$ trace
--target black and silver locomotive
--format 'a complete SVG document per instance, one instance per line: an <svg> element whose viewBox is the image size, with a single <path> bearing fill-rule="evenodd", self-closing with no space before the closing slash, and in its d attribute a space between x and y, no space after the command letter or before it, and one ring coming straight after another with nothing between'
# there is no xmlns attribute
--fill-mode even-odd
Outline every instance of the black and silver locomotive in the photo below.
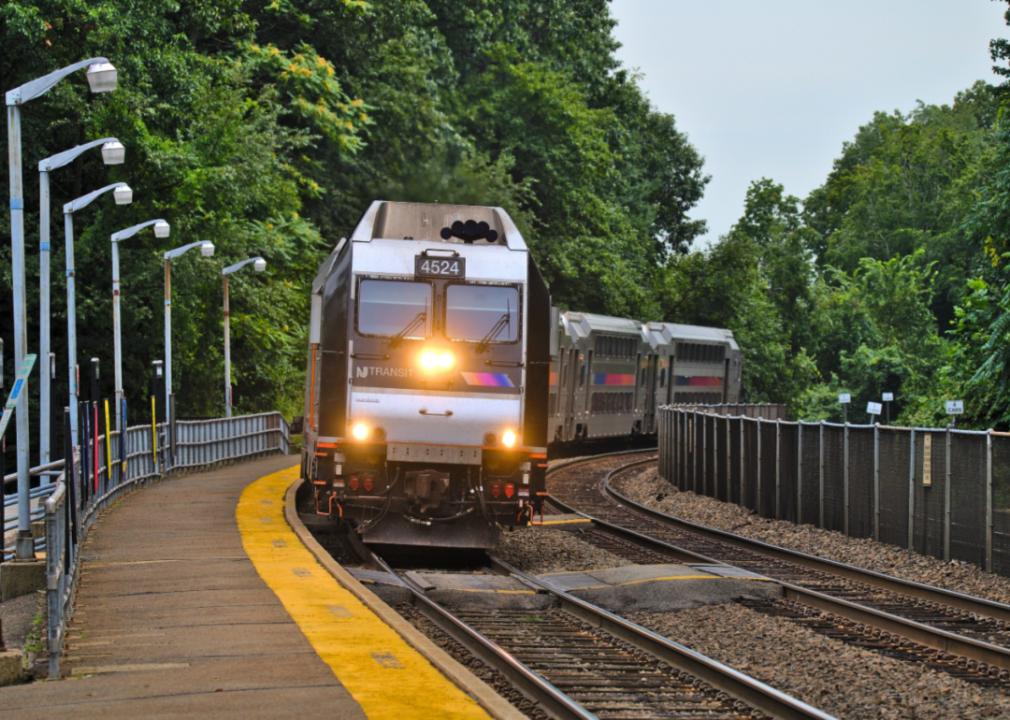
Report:
<svg viewBox="0 0 1010 720"><path fill-rule="evenodd" d="M302 473L312 484L317 512L351 520L366 543L481 548L495 544L499 527L527 524L543 500L546 459L551 306L548 290L517 228L501 208L375 201L349 237L341 241L323 263L313 284Z"/></svg>

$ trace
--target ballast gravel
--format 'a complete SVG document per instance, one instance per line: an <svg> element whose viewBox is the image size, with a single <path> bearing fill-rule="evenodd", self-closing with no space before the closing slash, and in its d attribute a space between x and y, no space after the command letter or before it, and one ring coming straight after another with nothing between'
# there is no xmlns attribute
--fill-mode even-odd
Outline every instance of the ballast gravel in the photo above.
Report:
<svg viewBox="0 0 1010 720"><path fill-rule="evenodd" d="M741 506L678 489L660 477L655 466L649 466L638 471L614 478L614 487L638 502L685 520L725 530L769 543L873 570L895 576L1005 603L1010 603L1010 578L988 573L970 563L954 560L947 562L866 538L851 538L839 532L818 528L808 524L800 525L787 521L764 518Z"/></svg>
<svg viewBox="0 0 1010 720"><path fill-rule="evenodd" d="M534 526L515 530L504 534L494 554L519 569L532 574L540 574L573 570L592 570L624 566L634 563L607 550L596 547L576 537L572 533L552 528Z"/></svg>
<svg viewBox="0 0 1010 720"><path fill-rule="evenodd" d="M784 619L765 615L735 604L688 609L672 613L635 613L630 619L733 667L840 718L864 719L869 718L987 718L1010 717L1010 698L998 690L970 684L947 675L854 647L818 634Z"/></svg>

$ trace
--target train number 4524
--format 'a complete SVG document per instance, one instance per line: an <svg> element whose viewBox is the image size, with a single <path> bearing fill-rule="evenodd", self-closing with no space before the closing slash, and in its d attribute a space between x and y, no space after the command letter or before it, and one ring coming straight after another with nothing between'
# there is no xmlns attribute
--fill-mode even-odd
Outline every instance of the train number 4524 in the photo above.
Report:
<svg viewBox="0 0 1010 720"><path fill-rule="evenodd" d="M460 257L446 258L430 257L418 254L415 258L415 275L429 277L444 277L461 278L465 277L465 258Z"/></svg>

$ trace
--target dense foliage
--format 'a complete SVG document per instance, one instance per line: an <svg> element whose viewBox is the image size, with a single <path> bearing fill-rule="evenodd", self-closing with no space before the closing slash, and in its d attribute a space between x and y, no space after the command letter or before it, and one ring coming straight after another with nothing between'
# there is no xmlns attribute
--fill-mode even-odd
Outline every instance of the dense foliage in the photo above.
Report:
<svg viewBox="0 0 1010 720"><path fill-rule="evenodd" d="M138 221L163 215L173 223L170 242L143 233L122 246L127 392L135 408L146 390L151 361L162 356L160 252L196 239L212 239L218 247L214 261L186 256L174 264L174 375L180 416L221 414L222 365L220 264L261 253L270 263L266 274L240 273L232 281L232 331L239 409L297 409L304 358L309 284L319 262L374 198L501 204L512 212L529 238L559 301L573 308L657 317L664 268L673 254L685 250L705 226L685 216L705 187L700 157L677 130L672 117L653 110L632 76L618 67L606 0L516 0L507 3L436 0L91 0L21 0L0 5L0 76L6 89L89 55L107 55L120 70L120 89L110 95L89 97L83 78L71 78L23 110L30 289L36 286L38 207L34 167L39 159L96 136L115 135L129 148L125 166L102 168L97 153L53 174L55 350L64 359L61 203L113 180L127 180L135 190L135 203L124 209L102 201L77 217L80 356L103 359L103 392L111 391L109 233ZM29 344L38 343L35 291L30 298ZM10 339L12 317L4 296L0 335ZM9 246L4 242L1 273L9 280ZM0 231L8 236L6 213Z"/></svg>
<svg viewBox="0 0 1010 720"><path fill-rule="evenodd" d="M896 401L891 415L906 423L945 424L944 400L964 399L966 412L961 424L1006 428L1010 423L1010 192L1010 126L1008 85L978 83L958 94L949 106L920 105L910 113L876 113L844 147L826 181L801 201L770 179L755 180L748 192L743 215L729 233L708 250L688 253L669 266L663 297L664 313L682 320L730 326L736 333L745 354L745 393L748 400L788 402L801 418L841 418L838 392L852 393L850 419L865 420L865 403L893 391ZM989 48L997 74L1010 78L1010 41L994 40Z"/></svg>
<svg viewBox="0 0 1010 720"><path fill-rule="evenodd" d="M233 353L240 411L273 408L297 413L304 356L309 283L318 262L374 198L497 204L509 209L529 239L559 305L583 310L731 327L745 352L745 398L785 402L803 417L838 417L837 392L850 391L857 409L891 390L902 422L940 423L944 398L964 397L970 423L1006 427L1010 420L1010 129L1007 86L977 83L943 106L921 105L909 113L877 113L846 143L825 183L801 200L767 177L752 183L740 221L708 249L691 249L705 225L686 216L706 187L701 158L669 115L657 112L617 58L606 0L187 0L21 0L0 5L0 74L7 89L88 55L108 55L121 71L119 91L91 98L81 78L65 81L24 111L29 282L34 289L38 223L35 162L94 136L117 135L128 148L127 165L104 169L95 155L53 174L55 349L64 358L60 204L111 180L126 179L135 189L135 204L124 209L103 201L77 219L80 357L98 356L111 366L108 234L127 225L164 214L174 226L169 244L142 233L122 248L127 392L134 405L145 391L150 362L161 356L161 251L200 238L213 239L219 250L214 262L186 256L175 267L175 376L180 415L217 415L221 409L220 263L262 253L270 264L265 275L238 274L232 284ZM998 73L1010 79L1010 41L994 40L989 49ZM0 277L9 280L9 246L0 244ZM37 313L31 292L29 338L37 343ZM10 307L0 314L0 336L10 338Z"/></svg>

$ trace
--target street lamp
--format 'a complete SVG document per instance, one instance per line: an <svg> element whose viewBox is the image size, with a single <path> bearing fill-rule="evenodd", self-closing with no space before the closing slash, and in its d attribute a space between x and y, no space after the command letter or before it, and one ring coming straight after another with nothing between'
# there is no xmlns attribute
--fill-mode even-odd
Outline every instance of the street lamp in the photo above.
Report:
<svg viewBox="0 0 1010 720"><path fill-rule="evenodd" d="M170 237L170 224L163 219L159 218L140 223L114 233L110 236L112 248L112 289L114 344L114 372L116 415L116 426L121 438L125 437L125 429L122 424L124 396L122 370L122 352L120 298L119 255L119 242L132 237L145 228L152 227L156 238L162 239Z"/></svg>
<svg viewBox="0 0 1010 720"><path fill-rule="evenodd" d="M117 182L94 191L63 205L65 233L65 259L67 306L67 358L71 443L71 454L78 446L78 416L79 380L77 363L76 310L74 242L73 214L86 207L96 199L106 193L112 192L116 205L124 205L132 202L132 190L126 183ZM73 462L73 457L67 460Z"/></svg>
<svg viewBox="0 0 1010 720"><path fill-rule="evenodd" d="M266 267L266 260L257 255L224 268L222 272L223 292L224 338L224 366L226 417L230 418L232 414L232 397L230 351L230 312L229 275L247 266L252 265L255 272L263 272Z"/></svg>
<svg viewBox="0 0 1010 720"><path fill-rule="evenodd" d="M7 108L12 257L15 364L20 368L27 351L27 333L24 241L24 212L20 106L43 95L61 80L79 69L88 68L87 78L92 92L99 93L115 90L117 83L117 71L105 57L96 57L67 66L8 91L5 96ZM29 465L30 439L27 394L22 392L16 400L17 476L19 517L15 553L16 560L30 560L35 558L33 539L30 530Z"/></svg>
<svg viewBox="0 0 1010 720"><path fill-rule="evenodd" d="M115 137L107 137L76 146L39 162L40 210L39 276L40 287L39 302L40 324L39 356L43 364L50 355L51 336L50 325L51 320L50 301L50 206L49 173L70 163L87 151L96 147L101 147L103 162L107 165L121 165L125 159L125 148ZM50 375L46 372L40 372L39 449L39 465L46 465L50 459L51 388Z"/></svg>
<svg viewBox="0 0 1010 720"><path fill-rule="evenodd" d="M190 250L198 248L202 257L212 257L215 250L214 244L209 241L196 241L164 253L164 328L165 362L165 396L166 418L169 423L170 427L174 427L174 408L172 404L173 393L172 386L171 312L171 262Z"/></svg>

